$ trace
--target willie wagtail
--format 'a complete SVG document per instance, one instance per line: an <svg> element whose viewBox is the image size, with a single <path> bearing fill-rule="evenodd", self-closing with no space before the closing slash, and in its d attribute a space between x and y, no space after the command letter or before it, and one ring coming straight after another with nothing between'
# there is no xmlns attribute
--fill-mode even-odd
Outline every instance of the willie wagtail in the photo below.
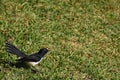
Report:
<svg viewBox="0 0 120 80"><path fill-rule="evenodd" d="M29 55L27 55L21 51L16 47L9 42L7 40L6 45L6 51L10 53L18 56L22 58L16 60L16 61L27 62L33 66L34 66L39 63L44 56L48 51L48 49L44 48L41 49L37 52L33 54Z"/></svg>

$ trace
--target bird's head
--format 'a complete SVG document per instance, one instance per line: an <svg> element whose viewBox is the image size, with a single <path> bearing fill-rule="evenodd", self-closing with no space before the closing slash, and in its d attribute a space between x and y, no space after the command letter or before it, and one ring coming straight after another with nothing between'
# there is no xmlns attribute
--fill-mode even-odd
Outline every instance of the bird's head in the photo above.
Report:
<svg viewBox="0 0 120 80"><path fill-rule="evenodd" d="M45 53L45 55L48 51L48 49L46 48L41 48L39 51L39 53Z"/></svg>

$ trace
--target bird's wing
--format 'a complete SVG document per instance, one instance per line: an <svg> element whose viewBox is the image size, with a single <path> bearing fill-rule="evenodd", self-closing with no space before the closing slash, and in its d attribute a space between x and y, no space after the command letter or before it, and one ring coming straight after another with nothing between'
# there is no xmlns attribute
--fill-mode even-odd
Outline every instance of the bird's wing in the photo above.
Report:
<svg viewBox="0 0 120 80"><path fill-rule="evenodd" d="M18 56L23 57L28 56L22 52L16 47L9 42L7 40L6 45L6 51L13 54Z"/></svg>
<svg viewBox="0 0 120 80"><path fill-rule="evenodd" d="M36 62L40 60L42 58L40 58L34 54L29 56L27 56L16 60L18 61L31 62Z"/></svg>

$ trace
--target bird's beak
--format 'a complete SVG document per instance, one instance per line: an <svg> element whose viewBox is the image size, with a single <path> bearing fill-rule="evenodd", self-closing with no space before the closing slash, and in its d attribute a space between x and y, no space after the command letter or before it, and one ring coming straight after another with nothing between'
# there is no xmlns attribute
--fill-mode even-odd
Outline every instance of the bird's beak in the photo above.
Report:
<svg viewBox="0 0 120 80"><path fill-rule="evenodd" d="M47 48L48 52L50 51L50 48Z"/></svg>

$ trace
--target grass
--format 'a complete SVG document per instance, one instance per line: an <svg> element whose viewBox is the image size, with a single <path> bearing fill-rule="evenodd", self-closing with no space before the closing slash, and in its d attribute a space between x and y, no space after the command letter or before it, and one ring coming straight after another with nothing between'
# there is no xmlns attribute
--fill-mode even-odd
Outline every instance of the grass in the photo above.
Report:
<svg viewBox="0 0 120 80"><path fill-rule="evenodd" d="M40 80L98 80L119 80L120 78L120 21L120 0L51 0L33 0L35 1L29 0L1 0L0 3L0 79L3 80ZM13 55L9 55L5 50L5 41L8 40L15 45L21 50L27 54L33 53L39 50L40 48L45 47L49 48L49 52L44 58L41 63L37 66L41 72L38 74L34 74L30 69L18 68L10 66L10 62L14 62L17 57Z"/></svg>

